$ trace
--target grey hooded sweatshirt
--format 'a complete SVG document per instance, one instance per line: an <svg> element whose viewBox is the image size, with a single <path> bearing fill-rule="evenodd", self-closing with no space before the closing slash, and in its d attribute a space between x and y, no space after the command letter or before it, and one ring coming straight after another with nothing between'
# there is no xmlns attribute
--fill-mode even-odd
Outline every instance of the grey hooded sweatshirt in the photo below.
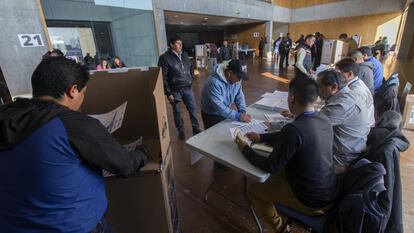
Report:
<svg viewBox="0 0 414 233"><path fill-rule="evenodd" d="M374 90L374 82L373 69L373 65L371 62L367 61L364 62L359 64L360 70L358 74L358 76L365 84L373 95L374 95L375 91Z"/></svg>

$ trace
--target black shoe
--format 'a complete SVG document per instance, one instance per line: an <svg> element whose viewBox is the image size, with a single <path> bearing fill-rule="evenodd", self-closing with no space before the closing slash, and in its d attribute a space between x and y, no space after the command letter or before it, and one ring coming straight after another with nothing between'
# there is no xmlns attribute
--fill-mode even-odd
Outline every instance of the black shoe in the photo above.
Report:
<svg viewBox="0 0 414 233"><path fill-rule="evenodd" d="M198 134L202 132L202 130L198 128L194 129L193 130L193 135L194 135Z"/></svg>
<svg viewBox="0 0 414 233"><path fill-rule="evenodd" d="M178 138L181 140L185 140L185 133L183 132L179 132Z"/></svg>

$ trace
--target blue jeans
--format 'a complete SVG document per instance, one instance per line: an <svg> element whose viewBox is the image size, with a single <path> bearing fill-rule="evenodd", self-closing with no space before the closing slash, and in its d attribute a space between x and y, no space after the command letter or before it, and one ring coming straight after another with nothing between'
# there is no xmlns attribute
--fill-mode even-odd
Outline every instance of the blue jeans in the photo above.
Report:
<svg viewBox="0 0 414 233"><path fill-rule="evenodd" d="M113 228L105 219L106 218L102 218L101 220L96 226L90 233L115 233L114 229Z"/></svg>
<svg viewBox="0 0 414 233"><path fill-rule="evenodd" d="M172 95L173 95L175 100L176 100L174 104L172 104L175 125L178 130L180 133L184 133L184 124L183 120L181 116L180 104L182 101L185 105L189 113L190 118L193 131L199 129L199 125L198 121L196 117L196 111L195 100L193 92L190 85L189 87L185 87L177 89L172 90Z"/></svg>

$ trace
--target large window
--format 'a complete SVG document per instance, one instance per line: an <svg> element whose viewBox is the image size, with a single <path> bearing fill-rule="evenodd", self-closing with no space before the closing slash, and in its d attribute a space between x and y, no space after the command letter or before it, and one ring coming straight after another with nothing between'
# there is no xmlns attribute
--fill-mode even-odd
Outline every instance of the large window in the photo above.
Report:
<svg viewBox="0 0 414 233"><path fill-rule="evenodd" d="M115 56L119 56L128 67L141 66L156 66L158 55L156 43L156 35L154 25L153 10L148 10L134 9L123 7L122 1L111 1L118 4L106 5L97 5L94 0L41 0L42 6L46 21L49 35L53 48L59 49L63 52L65 56L74 58L83 63L86 55L88 54L94 59L88 59L91 70L98 64L101 59L108 59L110 64ZM126 7L137 7L131 5Z"/></svg>

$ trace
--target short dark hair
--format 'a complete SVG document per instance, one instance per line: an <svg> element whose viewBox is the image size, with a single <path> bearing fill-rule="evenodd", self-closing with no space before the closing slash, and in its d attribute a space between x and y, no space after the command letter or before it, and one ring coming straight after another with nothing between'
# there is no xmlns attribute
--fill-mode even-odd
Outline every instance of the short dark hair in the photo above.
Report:
<svg viewBox="0 0 414 233"><path fill-rule="evenodd" d="M173 44L177 41L179 40L182 41L182 38L176 34L172 35L169 39L169 44L167 45L171 46L171 44Z"/></svg>
<svg viewBox="0 0 414 233"><path fill-rule="evenodd" d="M367 46L362 46L364 47L360 47L359 50L364 55L366 54L368 56L372 56L372 52L371 48L370 48Z"/></svg>
<svg viewBox="0 0 414 233"><path fill-rule="evenodd" d="M344 39L348 38L348 35L346 33L342 33L339 35L339 39Z"/></svg>
<svg viewBox="0 0 414 233"><path fill-rule="evenodd" d="M317 100L318 94L318 88L317 83L313 80L309 78L305 78L297 77L293 79L292 79L289 84L289 93L295 97L295 101L298 101L299 104L303 106L307 105L312 104Z"/></svg>
<svg viewBox="0 0 414 233"><path fill-rule="evenodd" d="M332 86L336 83L338 85L339 89L341 89L346 86L345 80L341 73L338 71L333 69L329 69L323 71L318 74L318 78L320 78L323 85L326 86Z"/></svg>
<svg viewBox="0 0 414 233"><path fill-rule="evenodd" d="M32 75L31 79L33 92L33 97L50 96L54 98L59 99L64 96L65 92L73 85L77 85L77 89L80 91L86 86L89 79L89 74L85 66L77 63L73 60L62 57L52 57L42 60L41 62L36 68Z"/></svg>
<svg viewBox="0 0 414 233"><path fill-rule="evenodd" d="M316 37L312 34L307 34L309 35L306 35L304 39L305 41L313 37Z"/></svg>
<svg viewBox="0 0 414 233"><path fill-rule="evenodd" d="M352 71L353 75L356 76L358 75L360 69L358 64L351 58L343 58L335 64L336 68L343 72L348 72Z"/></svg>
<svg viewBox="0 0 414 233"><path fill-rule="evenodd" d="M64 56L63 52L59 49L54 49L50 52L53 53L54 53L58 56Z"/></svg>

